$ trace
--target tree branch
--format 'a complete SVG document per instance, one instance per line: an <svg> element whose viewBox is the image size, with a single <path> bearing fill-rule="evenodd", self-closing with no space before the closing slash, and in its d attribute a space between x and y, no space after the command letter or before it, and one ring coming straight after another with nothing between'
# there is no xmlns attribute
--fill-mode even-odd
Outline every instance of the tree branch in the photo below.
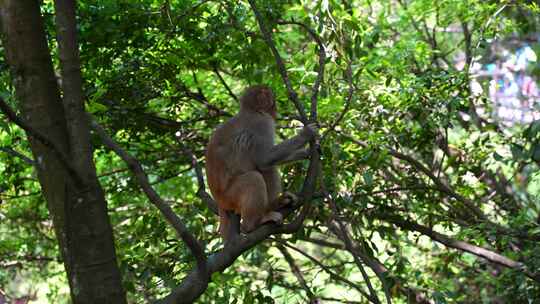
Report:
<svg viewBox="0 0 540 304"><path fill-rule="evenodd" d="M305 252L295 247L288 244L284 241L276 239L273 239L284 246L289 248L299 253L317 265L327 273L333 278L338 281L340 281L346 284L356 290L372 303L379 303L378 299L374 298L369 294L363 290L363 288L359 285L338 274L333 271L327 266L312 256Z"/></svg>
<svg viewBox="0 0 540 304"><path fill-rule="evenodd" d="M5 147L0 147L0 151L5 152L5 153L10 155L21 159L21 160L29 165L30 165L34 166L38 164L32 159L18 152L11 148Z"/></svg>
<svg viewBox="0 0 540 304"><path fill-rule="evenodd" d="M39 141L40 143L53 151L53 152L60 162L65 168L69 175L73 178L76 183L80 185L84 184L83 180L75 168L71 164L69 159L55 143L50 140L40 132L34 129L28 124L16 115L16 114L0 96L0 110L14 123L20 127L26 132L28 136L32 137ZM36 163L40 165L39 158Z"/></svg>
<svg viewBox="0 0 540 304"><path fill-rule="evenodd" d="M220 272L228 267L243 253L274 234L293 233L299 230L311 208L306 202L312 199L318 174L320 170L320 163L318 150L316 146L311 144L312 155L306 178L300 194L300 202L295 206L284 208L278 211L283 213L285 218L302 205L302 211L291 223L281 226L270 223L261 226L254 231L246 235L237 235L228 242L224 248L208 257L205 264L208 276L215 272ZM201 277L200 269L193 269L170 294L158 302L163 303L191 303L202 294L208 285L209 281ZM308 119L303 106L298 99L298 95L293 89L283 61L277 50L271 34L264 24L263 19L253 0L249 0L264 38L275 58L278 69L287 89L289 99L294 103L300 115L300 120L307 125ZM312 119L316 120L317 95L321 80L323 75L319 75L318 80L314 85L312 99ZM202 188L202 172L196 172L199 184L199 194ZM201 96L190 94L192 98L198 98L202 103Z"/></svg>
<svg viewBox="0 0 540 304"><path fill-rule="evenodd" d="M278 21L277 24L290 24L297 25L301 27L308 32L312 39L316 42L318 46L319 58L318 67L317 78L312 87L311 106L310 117L310 121L317 121L317 103L320 86L324 79L324 74L326 58L326 53L324 44L320 36L312 29L306 25L300 22L294 21Z"/></svg>
<svg viewBox="0 0 540 304"><path fill-rule="evenodd" d="M312 38L318 45L319 58L317 78L313 85L312 89L310 119L311 122L317 122L317 113L318 97L320 86L324 78L324 70L326 58L325 48L321 38L313 30L303 23L292 21L282 21L277 24L291 24L298 25L308 32ZM319 138L316 138L315 141L310 143L310 150L311 160L308 170L308 174L304 182L302 193L303 197L312 197L315 189L316 179L319 174L321 165L320 158L321 151ZM275 46L269 32L265 36L263 32L268 45L275 50ZM310 206L305 206L302 210L301 216L305 217L310 210ZM274 55L278 64L279 64L279 54L276 49ZM263 24L262 19L258 18L261 31L263 31ZM257 16L253 0L251 0L250 3ZM282 72L282 77L287 76L285 69ZM301 117L303 113L299 111Z"/></svg>
<svg viewBox="0 0 540 304"><path fill-rule="evenodd" d="M176 138L182 150L185 154L189 156L191 162L196 174L199 188L198 187L197 195L209 208L213 213L218 214L218 208L217 204L207 192L206 193L205 187L204 178L201 167L196 157L191 150L190 150L182 144L180 136L177 135Z"/></svg>
<svg viewBox="0 0 540 304"><path fill-rule="evenodd" d="M76 169L82 173L94 166L92 159L93 155L90 137L90 127L84 107L84 102L82 88L83 83L77 38L76 9L76 0L55 0L54 5L56 13L55 18L62 82L61 88L63 93L62 97L69 137L69 151L71 162ZM82 176L89 183L91 179L87 174Z"/></svg>
<svg viewBox="0 0 540 304"><path fill-rule="evenodd" d="M362 241L362 244L356 244L348 248L343 244L339 243L329 242L325 240L310 238L303 238L300 240L322 246L340 250L344 250L348 252L352 255L357 255L379 276L388 279L391 275L386 267L376 258L372 255L367 254L366 250L362 249L366 247L365 241ZM398 287L400 292L405 296L410 303L421 304L434 304L423 292L412 287L408 287L399 277L392 277L399 282L393 285ZM332 232L343 242L343 235L336 229ZM414 299L409 297L414 296ZM334 233L338 231L338 234Z"/></svg>
<svg viewBox="0 0 540 304"><path fill-rule="evenodd" d="M264 39L271 51L274 56L279 72L285 84L288 93L288 97L294 104L296 108L299 113L301 121L305 124L307 124L308 120L304 107L298 98L298 95L293 88L290 80L288 76L284 62L280 55L272 38L272 34L264 22L263 17L257 7L254 0L248 0L249 3L254 13L260 29Z"/></svg>
<svg viewBox="0 0 540 304"><path fill-rule="evenodd" d="M246 235L238 235L230 240L221 250L209 256L206 262L207 273L210 278L212 273L223 271L233 264L236 259L246 251L252 248L272 235L287 233L295 233L301 226L296 226L286 225L280 226L273 223L268 223L261 226L254 231ZM206 290L209 280L201 280L200 269L193 269L169 295L156 302L165 304L172 303L191 303L201 295ZM292 213L293 209L287 209L282 211L286 216Z"/></svg>
<svg viewBox="0 0 540 304"><path fill-rule="evenodd" d="M321 138L321 142L324 142L324 140L330 132L334 131L349 110L354 92L355 88L353 84L352 71L352 66L351 68L352 62L348 60L346 72L346 77L349 88L348 87L348 92L347 96L345 100L345 105L343 109L338 117L331 125L322 136Z"/></svg>
<svg viewBox="0 0 540 304"><path fill-rule="evenodd" d="M340 219L339 211L335 202L330 194L329 194L324 185L322 185L323 191L326 195L327 201L329 202L335 223L337 221L337 225L330 223L329 227L336 235L340 236L346 247L349 252L353 253L353 244L343 223ZM365 281L372 298L374 299L375 303L379 304L381 303L376 293L366 272L365 272L363 264L356 254L352 254L353 258ZM384 277L380 276L375 270L373 270L377 276L380 280L383 286L386 298L388 304L391 304L391 297L388 289L388 285ZM367 262L366 265L369 266Z"/></svg>
<svg viewBox="0 0 540 304"><path fill-rule="evenodd" d="M438 189L462 203L472 211L478 218L488 222L488 221L485 215L478 206L477 206L470 200L462 196L456 192L434 175L432 171L417 160L410 156L397 151L389 147L385 147L389 154L398 159L403 160L407 162L418 170L425 174L436 186ZM344 137L350 140L354 143L365 148L368 147L368 144L361 141L357 140L350 136L345 134L341 133Z"/></svg>
<svg viewBox="0 0 540 304"><path fill-rule="evenodd" d="M239 101L238 97L237 97L228 85L223 77L219 71L217 64L214 64L212 67L214 72L218 77L218 78L227 91L230 96L237 102Z"/></svg>
<svg viewBox="0 0 540 304"><path fill-rule="evenodd" d="M308 119L303 106L298 99L298 95L293 89L283 61L273 41L271 33L264 22L263 18L255 3L255 0L248 0L253 11L264 39L274 56L278 69L287 89L289 98L295 105L299 113L301 121L307 125ZM310 200L313 195L318 174L320 171L320 156L318 144L314 142L310 144L310 153L311 157L308 170L307 176L304 182L301 194L304 200ZM311 121L316 121L317 112L316 111L319 85L322 80L324 75L320 74L313 87L311 109L312 107L312 113ZM319 51L320 59L325 57L324 45L320 39L313 31L306 27L310 33L314 34L314 38L320 42L320 47ZM303 221L306 215L309 211L310 206L305 206L302 210L299 220ZM319 67L319 72L324 74L324 60Z"/></svg>
<svg viewBox="0 0 540 304"><path fill-rule="evenodd" d="M540 274L530 272L523 263L515 261L491 250L462 241L456 240L446 235L437 232L427 227L401 217L397 215L384 212L384 213L373 214L378 218L394 224L402 229L412 231L417 231L446 246L452 248L467 252L479 257L483 258L490 262L515 270L524 274L540 284Z"/></svg>
<svg viewBox="0 0 540 304"><path fill-rule="evenodd" d="M185 96L194 100L205 106L208 110L217 114L220 115L228 117L232 117L232 115L226 111L223 110L211 104L208 100L205 95L200 92L192 92L185 84L181 83L180 82L178 89L183 92L184 92Z"/></svg>
<svg viewBox="0 0 540 304"><path fill-rule="evenodd" d="M118 154L128 165L151 202L158 208L168 221L177 231L197 259L198 267L194 269L185 277L180 285L176 288L167 297L157 302L162 303L191 303L204 292L208 286L210 275L215 272L220 272L230 266L243 253L253 247L273 234L288 233L295 233L301 226L301 221L296 220L292 224L280 226L275 224L267 224L260 227L253 232L247 235L239 235L231 240L223 249L212 255L206 258L202 247L194 237L189 232L184 224L169 206L164 202L150 185L147 177L138 161L128 154L113 141L105 132L101 126L92 120L92 126L106 145ZM294 211L296 207L281 210L285 217ZM201 181L202 173L201 169L196 169L199 182Z"/></svg>
<svg viewBox="0 0 540 304"><path fill-rule="evenodd" d="M198 267L203 273L206 266L206 258L203 247L199 242L189 231L185 225L172 209L159 195L150 184L148 178L139 162L125 151L107 135L106 131L93 119L90 116L91 122L91 126L106 146L110 148L126 162L129 168L135 176L143 191L149 199L160 211L169 223L175 230L191 251L195 257L197 262Z"/></svg>
<svg viewBox="0 0 540 304"><path fill-rule="evenodd" d="M278 245L277 247L285 259L299 283L306 293L311 303L312 300L315 299L315 296L307 284L306 280L302 274L301 270L296 263L293 257L283 245Z"/></svg>

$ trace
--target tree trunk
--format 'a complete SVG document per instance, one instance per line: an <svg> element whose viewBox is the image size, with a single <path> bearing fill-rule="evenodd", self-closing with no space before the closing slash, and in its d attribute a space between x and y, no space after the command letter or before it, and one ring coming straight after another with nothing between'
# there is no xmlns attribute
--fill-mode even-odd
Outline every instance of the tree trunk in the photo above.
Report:
<svg viewBox="0 0 540 304"><path fill-rule="evenodd" d="M56 13L67 15L58 16L59 38L68 40L60 43L62 70L62 74L68 87L64 88L65 102L61 98L48 47L38 1L34 0L1 0L0 5L0 12L6 58L10 67L23 120L32 128L32 132L26 131L36 163L38 178L52 218L68 277L73 303L126 303L125 293L122 286L120 273L117 266L111 225L108 217L105 197L97 179L89 138L89 126L86 120L82 101L79 59L77 52L73 52L73 44L76 50L75 29L68 26L74 26L74 15L70 16L70 10L60 10ZM55 151L32 136L33 132L37 132L48 138L59 151ZM75 170L77 179L73 173L57 155L66 155L70 168Z"/></svg>

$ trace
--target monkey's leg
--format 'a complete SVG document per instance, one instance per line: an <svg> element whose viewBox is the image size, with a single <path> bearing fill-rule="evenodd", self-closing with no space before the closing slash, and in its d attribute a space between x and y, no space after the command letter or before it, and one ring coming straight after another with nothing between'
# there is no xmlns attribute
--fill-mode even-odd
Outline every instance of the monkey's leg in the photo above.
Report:
<svg viewBox="0 0 540 304"><path fill-rule="evenodd" d="M271 206L272 210L278 210L282 208L284 208L297 203L298 202L298 198L294 193L287 191L285 191L277 198L271 203Z"/></svg>
<svg viewBox="0 0 540 304"><path fill-rule="evenodd" d="M237 201L242 220L241 227L241 231L248 232L255 230L260 224L270 221L280 222L282 218L280 213L274 212L270 212L268 201L266 184L262 175L257 171L251 171L235 178L234 182L227 191L227 196L231 199L235 198Z"/></svg>
<svg viewBox="0 0 540 304"><path fill-rule="evenodd" d="M269 211L276 211L280 209L288 206L298 201L298 198L293 193L287 192L282 193L282 188L281 181L278 170L274 167L269 170L262 171L261 173L266 183L269 206ZM274 214L275 219L269 219L270 221L274 221L279 223L282 221L282 217L281 213L278 215Z"/></svg>

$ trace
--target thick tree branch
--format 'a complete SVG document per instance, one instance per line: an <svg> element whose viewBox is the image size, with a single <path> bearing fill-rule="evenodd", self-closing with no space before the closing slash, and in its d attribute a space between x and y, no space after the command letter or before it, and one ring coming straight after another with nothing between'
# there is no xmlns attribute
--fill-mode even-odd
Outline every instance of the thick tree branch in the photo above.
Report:
<svg viewBox="0 0 540 304"><path fill-rule="evenodd" d="M89 135L90 130L85 116L81 99L69 94L82 89L75 84L78 71L77 63L69 59L67 66L64 55L72 56L73 49L77 50L76 39L65 32L75 33L74 11L75 0L57 0L59 5L55 11L58 18L59 49L63 77L70 78L68 82L73 81L66 90L63 101L54 71L44 20L40 10L40 1L0 0L0 12L2 24L2 46L12 73L12 78L23 119L17 121L16 116L5 108L3 110L26 131L33 155L37 162L37 175L50 215L71 290L71 298L74 303L94 303L106 301L112 303L126 303L125 293L121 283L121 277L117 264L112 231L106 205L104 194L98 182L92 160L92 152L87 141L85 147L74 146L86 141L83 137L72 140L80 134L72 131L77 129ZM74 121L70 107L76 103L81 110L78 114L82 121ZM87 124L79 129L79 124Z"/></svg>
<svg viewBox="0 0 540 304"><path fill-rule="evenodd" d="M264 225L248 235L239 235L233 239L220 251L204 259L204 253L201 246L198 242L188 231L184 224L172 210L159 196L149 184L148 179L141 167L139 163L116 144L94 120L91 125L107 146L115 151L128 165L135 175L144 192L182 237L197 259L198 267L192 270L177 288L175 288L171 294L160 301L160 303L191 303L205 291L208 285L210 275L215 272L220 272L232 265L237 258L243 253L267 238L271 235L285 233L295 233L301 226L303 219L299 220L297 219L290 224L281 226L273 224ZM286 216L292 213L298 206L290 208L285 208L282 212ZM197 172L198 178L202 177L202 171Z"/></svg>
<svg viewBox="0 0 540 304"><path fill-rule="evenodd" d="M96 132L106 146L110 148L126 162L128 166L135 176L143 191L152 203L156 206L186 244L196 258L197 264L199 269L204 272L206 265L206 258L203 247L199 242L189 231L185 225L172 209L159 195L150 184L148 178L139 162L125 151L107 135L106 131L94 120L92 118L91 123L92 127Z"/></svg>
<svg viewBox="0 0 540 304"><path fill-rule="evenodd" d="M238 257L244 253L272 235L288 233L295 233L302 225L285 225L281 226L269 223L262 226L247 235L238 235L232 239L219 251L209 256L206 262L206 266L208 277L213 273L222 271L231 266ZM209 281L201 279L200 269L193 269L182 281L180 285L173 290L168 296L158 301L158 303L191 303L201 295L207 288ZM282 211L286 216L292 213L293 209L287 209Z"/></svg>
<svg viewBox="0 0 540 304"><path fill-rule="evenodd" d="M87 182L93 181L98 182L95 178L95 170L92 158L93 157L90 139L90 129L84 106L82 87L83 82L81 73L78 43L77 38L76 9L76 0L55 0L54 3L56 12L55 16L60 63L62 80L63 102L69 137L69 150L71 162L75 167L83 176Z"/></svg>

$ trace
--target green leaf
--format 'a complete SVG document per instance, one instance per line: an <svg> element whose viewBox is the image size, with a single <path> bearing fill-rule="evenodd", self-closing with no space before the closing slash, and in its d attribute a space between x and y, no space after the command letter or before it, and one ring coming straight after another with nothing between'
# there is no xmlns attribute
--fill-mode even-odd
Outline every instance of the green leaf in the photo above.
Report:
<svg viewBox="0 0 540 304"><path fill-rule="evenodd" d="M4 131L9 134L7 135L11 134L11 130L10 126L6 120L0 120L0 130L4 130Z"/></svg>
<svg viewBox="0 0 540 304"><path fill-rule="evenodd" d="M539 162L540 162L540 143L537 143L533 145L531 156L534 161Z"/></svg>
<svg viewBox="0 0 540 304"><path fill-rule="evenodd" d="M515 160L521 160L525 159L525 156L524 149L521 145L515 144L511 144L511 151L512 155Z"/></svg>
<svg viewBox="0 0 540 304"><path fill-rule="evenodd" d="M364 181L368 186L372 186L373 184L373 174L369 171L365 171L367 172L364 172L362 176L363 176Z"/></svg>
<svg viewBox="0 0 540 304"><path fill-rule="evenodd" d="M535 138L540 131L540 120L536 120L535 122L534 120L526 130L525 133L525 137L531 140Z"/></svg>

